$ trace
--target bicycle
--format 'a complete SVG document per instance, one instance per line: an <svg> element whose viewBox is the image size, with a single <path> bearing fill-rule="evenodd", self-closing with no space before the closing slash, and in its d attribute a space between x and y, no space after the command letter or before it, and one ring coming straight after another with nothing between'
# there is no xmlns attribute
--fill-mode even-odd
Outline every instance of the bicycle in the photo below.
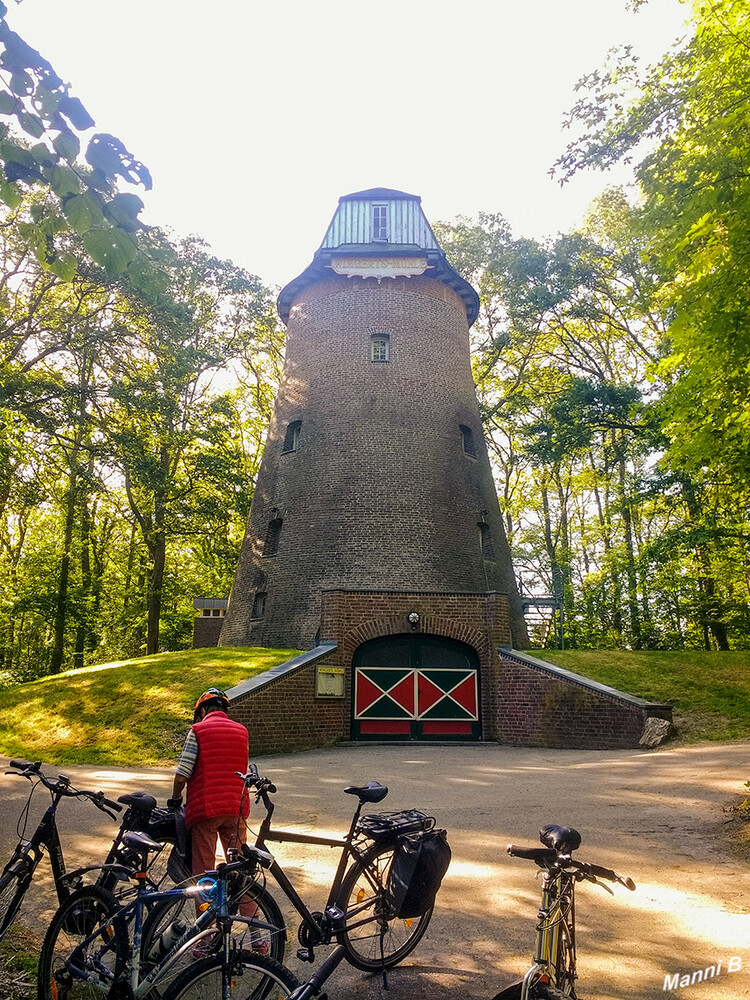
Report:
<svg viewBox="0 0 750 1000"><path fill-rule="evenodd" d="M237 891L236 883L256 878L258 869L271 863L269 854L243 844L241 856L206 873L195 885L155 891L147 880L148 854L160 851L162 846L143 832L126 832L122 838L127 849L141 856L141 870L134 875L126 868L111 866L121 878L137 880L136 898L121 906L113 895L95 884L78 889L59 907L49 927L40 954L38 973L38 1000L86 1000L99 996L137 1000L147 995L165 1000L242 996L243 1000L264 1000L273 989L275 997L288 997L300 985L292 973L273 959L248 949L232 930L237 923L251 933L258 928L272 932L277 929L265 921L231 912L230 899ZM145 942L160 903L200 899L205 905L191 926L166 928L151 948ZM210 948L205 957L195 952L206 944ZM178 968L185 956L191 961L187 968Z"/></svg>
<svg viewBox="0 0 750 1000"><path fill-rule="evenodd" d="M618 883L631 890L636 889L632 879L618 875L614 870L572 859L572 852L581 845L581 836L575 829L556 825L547 825L539 832L543 848L530 848L508 845L507 852L512 856L534 861L543 871L541 902L531 967L521 981L508 987L496 995L492 1000L569 1000L576 997L575 886L581 880L593 882L612 892L601 880Z"/></svg>
<svg viewBox="0 0 750 1000"><path fill-rule="evenodd" d="M424 834L432 829L435 820L418 810L361 815L363 805L380 803L388 793L387 787L374 780L361 786L347 786L343 792L357 797L358 801L347 833L341 838L325 837L271 828L274 805L269 796L277 791L272 781L260 775L253 764L243 778L246 788L255 790L255 803L262 801L266 811L255 840L255 847L265 851L269 842L305 844L339 848L341 852L323 911L310 911L277 861L272 857L266 871L274 880L301 918L298 934L299 948L296 955L301 961L313 962L315 947L329 944L335 939L343 949L334 953L339 961L344 958L353 966L367 972L383 971L396 965L412 952L424 934L432 916L433 904L416 917L398 917L389 886L391 868L402 838L411 834Z"/></svg>
<svg viewBox="0 0 750 1000"><path fill-rule="evenodd" d="M41 771L41 762L10 760L8 774L23 777L33 783L17 826L19 840L0 877L0 941L11 925L46 850L49 855L58 901L61 905L83 882L83 875L92 871L98 871L97 883L111 891L117 886L117 879L109 867L114 861L133 867L136 858L129 856L123 845L123 836L126 831L147 826L156 806L156 799L143 793L121 795L117 803L107 799L101 791L95 792L73 788L69 778L62 774L52 780ZM124 805L128 807L104 863L80 868L67 872L56 819L57 810L62 798L87 799L114 821ZM31 837L26 839L25 832L34 793L40 784L50 792L51 802ZM168 833L161 822L159 831L166 840ZM160 873L158 880L163 879L164 873Z"/></svg>

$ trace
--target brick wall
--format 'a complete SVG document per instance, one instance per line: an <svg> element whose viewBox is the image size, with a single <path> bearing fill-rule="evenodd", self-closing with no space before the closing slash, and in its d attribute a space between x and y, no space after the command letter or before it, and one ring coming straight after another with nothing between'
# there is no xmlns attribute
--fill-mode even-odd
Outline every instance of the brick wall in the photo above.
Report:
<svg viewBox="0 0 750 1000"><path fill-rule="evenodd" d="M576 748L606 749L637 747L647 716L672 718L669 706L651 704L508 648L510 637L508 603L505 595L353 590L332 590L322 595L321 646L231 692L231 715L248 726L252 753L271 753L307 749L351 738L352 664L355 652L365 642L386 636L417 633L464 642L475 650L480 664L480 697L483 740L506 744ZM345 668L345 695L342 700L315 697L316 664ZM415 630L408 619L413 612L420 616Z"/></svg>
<svg viewBox="0 0 750 1000"><path fill-rule="evenodd" d="M298 751L332 744L340 740L348 729L348 703L339 699L319 698L315 696L316 664L322 660L329 662L330 656L299 658L304 661L299 666L291 665L291 669L268 671L274 674L267 683L262 683L247 692L238 694L227 692L230 698L230 716L248 727L251 760L254 755L261 754Z"/></svg>
<svg viewBox="0 0 750 1000"><path fill-rule="evenodd" d="M224 620L224 617L211 617L197 616L194 620L194 627L193 648L217 647Z"/></svg>
<svg viewBox="0 0 750 1000"><path fill-rule="evenodd" d="M499 678L494 725L497 741L508 744L573 748L606 749L637 747L647 716L671 719L671 706L652 704L575 675L563 669L526 655L502 650L499 659Z"/></svg>
<svg viewBox="0 0 750 1000"><path fill-rule="evenodd" d="M376 280L332 276L306 288L292 308L288 326L286 360L220 643L309 648L319 632L322 590L363 588L508 594L514 605L515 646L524 645L525 626L484 440L470 364L466 307L455 291L429 277ZM376 333L390 337L390 362L372 363L369 344ZM479 523L484 518L493 537L494 558L483 558ZM264 552L268 523L282 521L277 552ZM284 451L287 427L301 420L299 445L296 451ZM253 600L258 591L267 594L264 617L252 618ZM476 455L465 454L461 425L472 431Z"/></svg>

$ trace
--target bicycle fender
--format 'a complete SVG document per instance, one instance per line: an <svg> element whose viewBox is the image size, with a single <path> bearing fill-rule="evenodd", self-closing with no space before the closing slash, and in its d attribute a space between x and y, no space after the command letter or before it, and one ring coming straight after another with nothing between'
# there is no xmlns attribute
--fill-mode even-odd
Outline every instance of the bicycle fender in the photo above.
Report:
<svg viewBox="0 0 750 1000"><path fill-rule="evenodd" d="M521 996L523 983L522 981L518 981L500 992L493 997L492 1000L520 1000Z"/></svg>

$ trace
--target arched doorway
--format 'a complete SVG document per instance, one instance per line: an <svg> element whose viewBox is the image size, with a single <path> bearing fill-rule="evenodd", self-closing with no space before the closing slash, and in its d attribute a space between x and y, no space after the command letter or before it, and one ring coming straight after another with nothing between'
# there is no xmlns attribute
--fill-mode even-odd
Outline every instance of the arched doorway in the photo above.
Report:
<svg viewBox="0 0 750 1000"><path fill-rule="evenodd" d="M479 663L474 649L457 641L427 636L406 634L372 640L357 648L353 662L353 704L352 735L354 739L401 740L479 740L481 736L479 705Z"/></svg>

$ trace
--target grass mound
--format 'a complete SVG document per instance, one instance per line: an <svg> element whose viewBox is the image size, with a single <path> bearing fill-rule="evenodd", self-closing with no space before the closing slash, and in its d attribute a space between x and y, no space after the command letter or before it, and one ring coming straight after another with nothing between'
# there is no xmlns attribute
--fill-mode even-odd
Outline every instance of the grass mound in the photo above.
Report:
<svg viewBox="0 0 750 1000"><path fill-rule="evenodd" d="M255 648L231 648L221 647L159 654L71 671L0 691L0 752L11 757L41 759L48 763L132 765L156 766L171 763L177 758L190 722L196 697L206 688L214 686L226 689L292 658L296 651Z"/></svg>
<svg viewBox="0 0 750 1000"><path fill-rule="evenodd" d="M707 651L575 651L531 650L532 655L622 691L654 702L671 704L680 742L725 741L750 738L750 651L711 652Z"/></svg>

